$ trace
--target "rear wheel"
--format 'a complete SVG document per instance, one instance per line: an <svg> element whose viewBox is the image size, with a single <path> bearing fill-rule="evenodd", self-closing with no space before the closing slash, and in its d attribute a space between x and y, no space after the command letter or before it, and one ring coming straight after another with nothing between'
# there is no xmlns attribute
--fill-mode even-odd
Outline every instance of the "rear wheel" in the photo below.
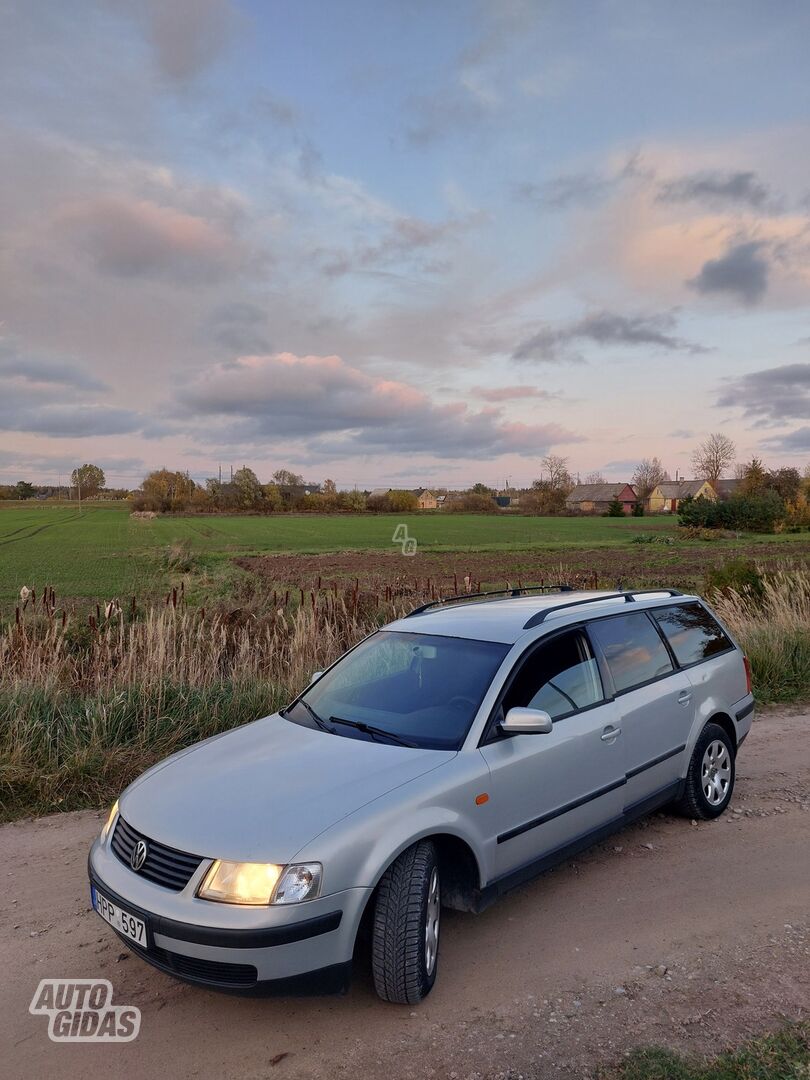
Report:
<svg viewBox="0 0 810 1080"><path fill-rule="evenodd" d="M702 820L708 820L719 816L726 808L731 798L735 780L735 752L732 742L725 730L717 724L709 723L704 728L695 746L687 775L684 794L675 806L683 815Z"/></svg>
<svg viewBox="0 0 810 1080"><path fill-rule="evenodd" d="M440 871L435 845L430 841L420 841L401 854L388 869L379 883L375 904L372 933L372 968L376 992L385 1001L412 1005L422 1000L432 989L437 974L440 921L441 895Z"/></svg>

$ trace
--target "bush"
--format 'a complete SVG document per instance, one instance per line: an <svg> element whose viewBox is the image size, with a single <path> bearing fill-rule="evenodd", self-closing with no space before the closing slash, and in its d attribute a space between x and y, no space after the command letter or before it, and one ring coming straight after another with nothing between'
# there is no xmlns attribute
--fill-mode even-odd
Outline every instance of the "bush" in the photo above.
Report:
<svg viewBox="0 0 810 1080"><path fill-rule="evenodd" d="M451 512L466 513L481 513L500 512L500 508L492 496L469 492L450 501L447 510Z"/></svg>
<svg viewBox="0 0 810 1080"><path fill-rule="evenodd" d="M727 561L718 567L710 568L705 574L705 587L707 592L718 590L733 590L742 595L751 595L761 600L764 589L764 578L762 572L752 560L740 557Z"/></svg>
<svg viewBox="0 0 810 1080"><path fill-rule="evenodd" d="M769 490L757 495L736 494L724 501L712 501L701 496L696 499L689 497L679 505L679 523L684 526L702 528L719 528L740 531L766 533L773 532L777 524L785 518L786 511L785 504L775 491Z"/></svg>

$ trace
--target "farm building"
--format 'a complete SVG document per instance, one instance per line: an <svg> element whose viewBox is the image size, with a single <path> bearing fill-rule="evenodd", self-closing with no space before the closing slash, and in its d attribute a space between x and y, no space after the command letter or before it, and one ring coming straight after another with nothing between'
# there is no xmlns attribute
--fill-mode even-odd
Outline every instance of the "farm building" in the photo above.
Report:
<svg viewBox="0 0 810 1080"><path fill-rule="evenodd" d="M427 489L423 488L413 489L412 493L416 496L419 509L422 510L437 509L438 503L436 495Z"/></svg>
<svg viewBox="0 0 810 1080"><path fill-rule="evenodd" d="M566 499L566 509L573 511L578 511L584 513L602 513L606 512L611 502L616 498L621 503L625 514L630 514L637 500L635 491L631 485L626 483L597 483L593 484L577 484Z"/></svg>
<svg viewBox="0 0 810 1080"><path fill-rule="evenodd" d="M658 484L649 495L646 508L652 513L660 513L677 512L681 501L690 496L694 498L702 497L713 502L718 496L709 481L699 479L690 480L664 481Z"/></svg>

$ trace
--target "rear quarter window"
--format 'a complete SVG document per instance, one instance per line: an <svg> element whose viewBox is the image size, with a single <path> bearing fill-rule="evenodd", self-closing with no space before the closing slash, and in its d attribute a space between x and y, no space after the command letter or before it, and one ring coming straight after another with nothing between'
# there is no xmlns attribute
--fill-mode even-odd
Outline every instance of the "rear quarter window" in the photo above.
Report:
<svg viewBox="0 0 810 1080"><path fill-rule="evenodd" d="M733 644L711 613L697 603L661 609L654 609L651 613L663 632L680 665L687 666L710 658L733 648Z"/></svg>
<svg viewBox="0 0 810 1080"><path fill-rule="evenodd" d="M645 613L635 613L593 621L588 626L588 632L599 645L603 653L617 692L622 692L672 672L673 666L668 652L660 636Z"/></svg>

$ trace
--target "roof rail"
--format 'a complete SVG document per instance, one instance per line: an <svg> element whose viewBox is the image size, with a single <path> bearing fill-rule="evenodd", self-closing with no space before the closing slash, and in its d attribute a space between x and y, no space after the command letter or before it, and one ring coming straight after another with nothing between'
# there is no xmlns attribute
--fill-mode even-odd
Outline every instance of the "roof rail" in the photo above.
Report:
<svg viewBox="0 0 810 1080"><path fill-rule="evenodd" d="M636 596L651 594L660 594L664 593L674 597L684 595L681 591L673 588L658 588L656 589L626 590L568 602L544 609L534 614L524 625L523 629L527 630L543 623L548 615L566 609L577 606L597 603L608 600L623 599L626 603L635 602Z"/></svg>
<svg viewBox="0 0 810 1080"><path fill-rule="evenodd" d="M426 603L414 609L404 617L408 618L418 615L430 609L440 607L452 602L467 601L476 601L494 597L516 597L534 592L546 592L556 590L562 593L575 591L572 585L561 583L547 586L520 586L504 590L460 594L440 599Z"/></svg>

